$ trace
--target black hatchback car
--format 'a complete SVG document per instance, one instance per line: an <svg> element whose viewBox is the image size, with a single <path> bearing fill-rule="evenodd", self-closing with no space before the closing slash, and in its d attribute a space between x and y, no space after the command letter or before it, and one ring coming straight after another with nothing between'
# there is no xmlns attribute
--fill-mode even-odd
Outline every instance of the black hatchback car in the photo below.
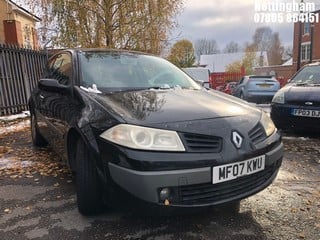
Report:
<svg viewBox="0 0 320 240"><path fill-rule="evenodd" d="M271 116L278 129L298 131L320 132L320 63L314 63L305 66L292 77L285 86L276 93L272 101L271 108Z"/></svg>
<svg viewBox="0 0 320 240"><path fill-rule="evenodd" d="M269 185L276 176L282 161L283 147L280 136L270 118L262 111L249 105L238 99L213 90L208 90L200 86L181 70L162 58L142 53L116 50L90 49L72 49L63 51L50 58L45 75L39 82L30 99L32 140L35 145L42 145L49 142L67 162L75 173L78 209L83 214L92 214L98 212L103 201L110 201L119 188L142 200L156 205L186 207L196 207L232 203L231 206L239 206L240 200L260 191Z"/></svg>

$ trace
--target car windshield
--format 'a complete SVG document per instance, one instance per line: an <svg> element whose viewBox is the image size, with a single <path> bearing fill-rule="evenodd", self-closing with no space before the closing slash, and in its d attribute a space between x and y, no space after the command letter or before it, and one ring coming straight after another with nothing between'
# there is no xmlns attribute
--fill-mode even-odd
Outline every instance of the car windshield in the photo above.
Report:
<svg viewBox="0 0 320 240"><path fill-rule="evenodd" d="M129 90L150 89L152 88L157 89L181 88L192 89L200 89L201 87L186 74L181 70L169 62L161 58L153 56L126 52L92 52L80 52L81 87L85 89L92 89L96 92L125 91Z"/></svg>
<svg viewBox="0 0 320 240"><path fill-rule="evenodd" d="M293 77L290 81L290 83L303 84L320 84L320 65L316 66L307 66L305 67Z"/></svg>

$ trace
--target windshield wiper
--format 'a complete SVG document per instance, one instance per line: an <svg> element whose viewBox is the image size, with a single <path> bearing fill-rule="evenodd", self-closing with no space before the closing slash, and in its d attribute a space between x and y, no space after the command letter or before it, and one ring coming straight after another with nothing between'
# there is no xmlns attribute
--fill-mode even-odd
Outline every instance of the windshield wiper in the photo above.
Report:
<svg viewBox="0 0 320 240"><path fill-rule="evenodd" d="M310 83L304 82L300 83L295 83L296 86L303 86L310 85Z"/></svg>
<svg viewBox="0 0 320 240"><path fill-rule="evenodd" d="M148 87L148 89L158 89L162 90L166 89L170 89L172 88L168 85L164 85L160 86L156 86Z"/></svg>
<svg viewBox="0 0 320 240"><path fill-rule="evenodd" d="M320 86L320 83L306 82L302 82L304 83L295 83L296 86Z"/></svg>

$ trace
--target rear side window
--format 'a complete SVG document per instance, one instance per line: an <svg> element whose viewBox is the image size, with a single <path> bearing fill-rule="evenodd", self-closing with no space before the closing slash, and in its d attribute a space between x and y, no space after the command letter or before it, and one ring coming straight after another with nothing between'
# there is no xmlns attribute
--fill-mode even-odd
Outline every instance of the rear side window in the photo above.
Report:
<svg viewBox="0 0 320 240"><path fill-rule="evenodd" d="M243 83L245 78L243 77L239 82L239 84L242 84Z"/></svg>

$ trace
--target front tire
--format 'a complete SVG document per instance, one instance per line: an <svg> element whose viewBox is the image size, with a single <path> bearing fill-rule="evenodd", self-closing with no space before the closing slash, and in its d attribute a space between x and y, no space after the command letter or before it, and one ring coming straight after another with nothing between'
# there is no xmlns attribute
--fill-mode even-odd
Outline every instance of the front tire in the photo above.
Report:
<svg viewBox="0 0 320 240"><path fill-rule="evenodd" d="M84 215L92 215L100 212L102 208L102 193L101 184L98 178L96 166L95 162L92 156L87 147L82 139L79 139L76 146L76 183L77 201L79 212Z"/></svg>

